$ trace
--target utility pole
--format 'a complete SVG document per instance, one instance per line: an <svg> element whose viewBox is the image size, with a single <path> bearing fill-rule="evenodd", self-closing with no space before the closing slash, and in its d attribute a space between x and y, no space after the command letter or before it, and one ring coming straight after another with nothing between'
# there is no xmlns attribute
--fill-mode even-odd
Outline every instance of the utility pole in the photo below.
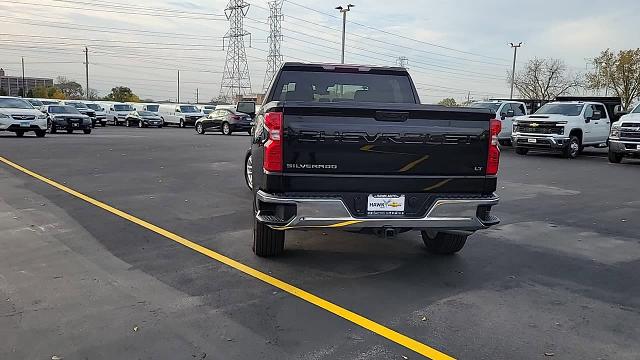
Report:
<svg viewBox="0 0 640 360"><path fill-rule="evenodd" d="M85 55L85 65L86 85L86 90L85 88L86 96L86 100L90 100L89 85L89 66L88 51L88 47L85 47L85 51L84 49Z"/></svg>
<svg viewBox="0 0 640 360"><path fill-rule="evenodd" d="M25 85L25 72L24 57L21 58L22 68L22 96L24 99L25 95L25 90L26 92Z"/></svg>
<svg viewBox="0 0 640 360"><path fill-rule="evenodd" d="M199 102L199 88L196 88L196 104L200 103Z"/></svg>
<svg viewBox="0 0 640 360"><path fill-rule="evenodd" d="M517 43L519 44L510 43L510 46L514 49L513 62L512 70L511 83L510 99L513 99L514 86L515 80L516 58L517 58L517 49L522 46L522 42Z"/></svg>
<svg viewBox="0 0 640 360"><path fill-rule="evenodd" d="M177 70L177 103L180 103L180 72L181 71Z"/></svg>
<svg viewBox="0 0 640 360"><path fill-rule="evenodd" d="M267 65L262 91L266 92L273 78L279 69L283 60L283 58L280 51L282 39L281 23L283 18L282 9L284 0L273 0L268 2L270 13L268 18L270 31L268 36L269 52L267 58Z"/></svg>
<svg viewBox="0 0 640 360"><path fill-rule="evenodd" d="M229 29L223 39L223 48L225 38L228 42L224 71L221 83L220 97L233 102L238 95L244 95L251 92L251 86L249 70L246 54L244 40L244 36L249 36L249 47L251 43L250 33L245 30L243 23L249 9L250 4L243 0L229 0L225 13L226 17L229 21Z"/></svg>
<svg viewBox="0 0 640 360"><path fill-rule="evenodd" d="M346 20L347 12L349 12L352 7L356 6L352 4L348 4L346 7L338 6L334 9L341 11L339 12L342 13L343 17L342 36L342 46L341 59L341 63L344 64L345 62L345 44L346 24Z"/></svg>

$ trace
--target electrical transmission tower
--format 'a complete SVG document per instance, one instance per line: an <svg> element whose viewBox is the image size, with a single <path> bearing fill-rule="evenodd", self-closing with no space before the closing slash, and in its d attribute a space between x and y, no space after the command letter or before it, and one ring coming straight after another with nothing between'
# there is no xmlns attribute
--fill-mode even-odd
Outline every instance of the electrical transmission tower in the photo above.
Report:
<svg viewBox="0 0 640 360"><path fill-rule="evenodd" d="M284 0L273 0L268 2L269 8L270 9L269 22L270 32L268 37L269 49L269 53L267 57L267 66L262 89L265 93L271 81L281 66L283 58L280 51L281 42L283 37L281 30L281 22L283 18L282 9Z"/></svg>
<svg viewBox="0 0 640 360"><path fill-rule="evenodd" d="M227 52L225 65L221 85L220 98L230 101L235 101L236 95L245 95L251 92L251 88L250 77L245 48L244 41L245 35L250 37L250 33L243 29L243 21L249 9L249 4L243 0L230 0L225 10L225 14L229 22L230 27L223 40L223 48L225 38L227 41Z"/></svg>
<svg viewBox="0 0 640 360"><path fill-rule="evenodd" d="M402 56L397 58L396 63L399 67L406 68L407 68L408 63L409 59L407 57L403 56Z"/></svg>

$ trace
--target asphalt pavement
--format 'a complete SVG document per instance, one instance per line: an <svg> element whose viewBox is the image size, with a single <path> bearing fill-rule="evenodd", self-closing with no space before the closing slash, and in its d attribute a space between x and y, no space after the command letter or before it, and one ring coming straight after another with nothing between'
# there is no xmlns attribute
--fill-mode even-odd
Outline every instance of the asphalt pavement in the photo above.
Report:
<svg viewBox="0 0 640 360"><path fill-rule="evenodd" d="M574 161L543 153L519 157L508 148L503 150L498 191L502 201L493 211L502 221L500 225L472 236L461 253L447 257L427 254L417 232L407 232L393 239L336 231L288 232L285 255L274 259L255 258L251 250L251 195L242 178L243 158L250 141L248 135L196 135L194 129L148 129L110 127L97 129L91 134L63 134L20 138L0 132L0 156L43 176L341 306L458 359L640 359L640 160L609 164L602 150L591 151ZM405 347L147 229L64 192L0 162L0 359L170 359L416 359L422 357Z"/></svg>

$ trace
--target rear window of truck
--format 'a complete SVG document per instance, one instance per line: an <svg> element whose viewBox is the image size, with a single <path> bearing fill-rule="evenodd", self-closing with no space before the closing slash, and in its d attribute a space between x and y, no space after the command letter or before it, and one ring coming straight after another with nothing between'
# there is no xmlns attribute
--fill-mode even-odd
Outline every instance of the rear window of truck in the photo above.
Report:
<svg viewBox="0 0 640 360"><path fill-rule="evenodd" d="M340 72L304 71L284 70L280 76L272 100L277 101L339 102L363 102L386 103L407 103L416 104L417 100L414 94L410 79L406 74L401 73L397 75L389 74L376 74L364 72L352 73Z"/></svg>

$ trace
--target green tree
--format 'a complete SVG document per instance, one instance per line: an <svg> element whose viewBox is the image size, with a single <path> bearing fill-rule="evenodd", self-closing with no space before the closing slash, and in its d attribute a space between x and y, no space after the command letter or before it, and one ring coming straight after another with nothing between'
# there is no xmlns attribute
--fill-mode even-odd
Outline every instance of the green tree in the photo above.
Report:
<svg viewBox="0 0 640 360"><path fill-rule="evenodd" d="M111 89L111 93L106 96L105 100L111 101L124 102L138 102L140 101L139 97L132 92L130 88L122 86L118 86Z"/></svg>
<svg viewBox="0 0 640 360"><path fill-rule="evenodd" d="M621 98L624 109L628 110L633 103L634 99L640 96L640 49L621 50L617 54L608 49L601 52L600 56L592 60L595 70L587 74L586 79L586 87L593 90L607 89L612 90L615 94Z"/></svg>
<svg viewBox="0 0 640 360"><path fill-rule="evenodd" d="M49 88L44 86L35 86L37 87L33 88L33 97L40 98L45 98L49 97Z"/></svg>
<svg viewBox="0 0 640 360"><path fill-rule="evenodd" d="M68 79L65 77L61 76L57 77L55 87L59 89L64 95L68 99L78 99L82 98L84 93L83 88L80 84L74 81Z"/></svg>
<svg viewBox="0 0 640 360"><path fill-rule="evenodd" d="M438 105L442 105L448 107L454 107L459 106L454 98L445 98L438 103Z"/></svg>
<svg viewBox="0 0 640 360"><path fill-rule="evenodd" d="M553 100L556 96L565 95L580 87L582 80L579 74L573 74L569 72L567 66L562 60L550 58L544 59L535 58L528 61L526 66L515 75L514 84L516 88L521 96L528 99ZM509 72L508 80L509 84L511 80L511 75Z"/></svg>

